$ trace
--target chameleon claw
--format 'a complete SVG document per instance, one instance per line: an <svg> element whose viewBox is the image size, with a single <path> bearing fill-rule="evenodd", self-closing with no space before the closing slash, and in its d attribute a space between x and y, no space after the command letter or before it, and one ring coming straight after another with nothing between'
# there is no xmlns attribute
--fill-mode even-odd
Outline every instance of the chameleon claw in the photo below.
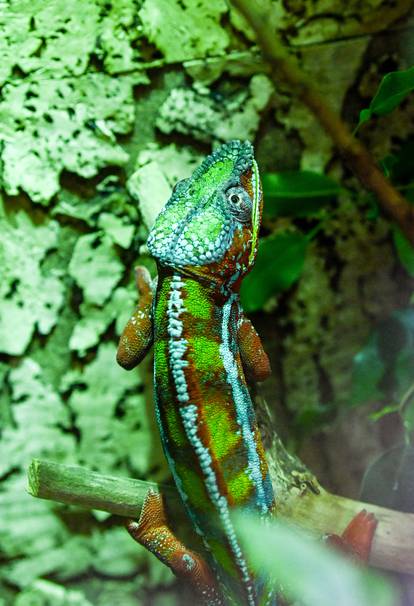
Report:
<svg viewBox="0 0 414 606"><path fill-rule="evenodd" d="M215 579L207 563L201 555L187 548L175 535L172 530L168 527L163 499L161 494L149 488L138 521L129 519L126 523L126 528L132 538L154 554L160 561L167 565L178 578L185 580L190 584L205 606L224 606L223 601Z"/></svg>
<svg viewBox="0 0 414 606"><path fill-rule="evenodd" d="M362 562L368 562L371 547L375 532L378 522L374 515L363 509L353 518L344 531L341 536L330 534L325 537L328 544L332 546Z"/></svg>
<svg viewBox="0 0 414 606"><path fill-rule="evenodd" d="M364 509L353 518L345 530L342 535L343 540L350 546L359 560L366 562L368 561L372 543L378 522L374 515L368 512Z"/></svg>

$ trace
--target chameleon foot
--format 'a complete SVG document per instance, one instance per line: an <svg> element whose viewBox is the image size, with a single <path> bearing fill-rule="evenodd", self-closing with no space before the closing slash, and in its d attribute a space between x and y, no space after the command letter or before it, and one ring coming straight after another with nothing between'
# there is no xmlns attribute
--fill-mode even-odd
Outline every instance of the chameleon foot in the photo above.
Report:
<svg viewBox="0 0 414 606"><path fill-rule="evenodd" d="M361 510L351 521L341 536L335 535L327 535L326 539L329 544L350 555L361 562L368 562L370 552L373 539L378 522L373 514L369 513L365 510Z"/></svg>
<svg viewBox="0 0 414 606"><path fill-rule="evenodd" d="M162 496L150 488L145 498L140 517L138 522L132 520L128 521L126 526L129 533L135 540L149 550L162 562L168 566L177 577L186 581L190 584L205 606L223 606L224 602L213 575L208 565L202 556L187 548L174 534L167 524L165 510Z"/></svg>

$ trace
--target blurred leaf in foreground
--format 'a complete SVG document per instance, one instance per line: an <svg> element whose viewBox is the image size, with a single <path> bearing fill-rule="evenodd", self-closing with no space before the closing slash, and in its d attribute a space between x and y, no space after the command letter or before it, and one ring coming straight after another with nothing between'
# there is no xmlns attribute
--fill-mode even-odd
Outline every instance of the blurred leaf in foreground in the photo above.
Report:
<svg viewBox="0 0 414 606"><path fill-rule="evenodd" d="M264 208L264 214L269 217L290 216L302 217L316 214L322 208L333 201L340 192L341 188L338 183L325 175L309 171L287 171L285 172L264 174L262 180L265 203Z"/></svg>
<svg viewBox="0 0 414 606"><path fill-rule="evenodd" d="M305 606L343 606L396 606L397 597L392 587L381 577L350 562L314 539L298 532L280 521L272 521L271 525L263 523L256 518L238 514L236 524L245 550L252 562L253 568L271 576L278 587L283 587L283 592L289 599L298 600Z"/></svg>

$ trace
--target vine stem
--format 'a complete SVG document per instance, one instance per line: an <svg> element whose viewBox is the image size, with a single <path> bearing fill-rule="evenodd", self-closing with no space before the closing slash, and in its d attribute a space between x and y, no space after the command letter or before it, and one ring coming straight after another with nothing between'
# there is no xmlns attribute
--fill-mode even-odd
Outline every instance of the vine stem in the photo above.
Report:
<svg viewBox="0 0 414 606"><path fill-rule="evenodd" d="M336 112L332 110L309 77L302 71L296 58L287 51L275 26L275 15L268 0L231 0L231 4L240 11L256 34L258 44L266 61L270 67L270 76L275 84L284 81L295 95L309 108L330 137L347 164L366 189L374 193L384 214L397 223L412 245L414 245L414 208L390 182L383 174L364 145L355 138L351 131Z"/></svg>

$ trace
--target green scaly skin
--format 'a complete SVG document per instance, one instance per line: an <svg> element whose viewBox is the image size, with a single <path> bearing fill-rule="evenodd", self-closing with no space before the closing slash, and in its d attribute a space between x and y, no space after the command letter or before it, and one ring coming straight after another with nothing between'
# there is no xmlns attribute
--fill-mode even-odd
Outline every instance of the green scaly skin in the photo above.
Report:
<svg viewBox="0 0 414 606"><path fill-rule="evenodd" d="M172 474L189 516L206 547L206 560L177 546L171 532L154 533L159 504L148 503L139 524L142 542L179 574L194 568L194 583L206 604L275 604L274 597L267 589L265 580L255 577L240 543L231 516L233 509L254 513L267 520L274 510L274 495L252 404L245 380L245 372L254 379L263 380L270 372L268 361L254 328L243 315L238 294L241 282L254 263L262 208L262 194L257 165L254 159L252 146L248 142L232 141L208 157L190 178L177 184L170 199L156 220L148 239L148 248L158 263L158 286L152 303L149 277L141 268L137 278L142 300L121 337L118 353L118 362L126 368L134 367L154 343L154 377L156 413L164 449ZM211 571L221 589L214 588L206 569ZM155 547L153 539L162 534L163 539ZM152 527L151 544L148 538L148 527Z"/></svg>

